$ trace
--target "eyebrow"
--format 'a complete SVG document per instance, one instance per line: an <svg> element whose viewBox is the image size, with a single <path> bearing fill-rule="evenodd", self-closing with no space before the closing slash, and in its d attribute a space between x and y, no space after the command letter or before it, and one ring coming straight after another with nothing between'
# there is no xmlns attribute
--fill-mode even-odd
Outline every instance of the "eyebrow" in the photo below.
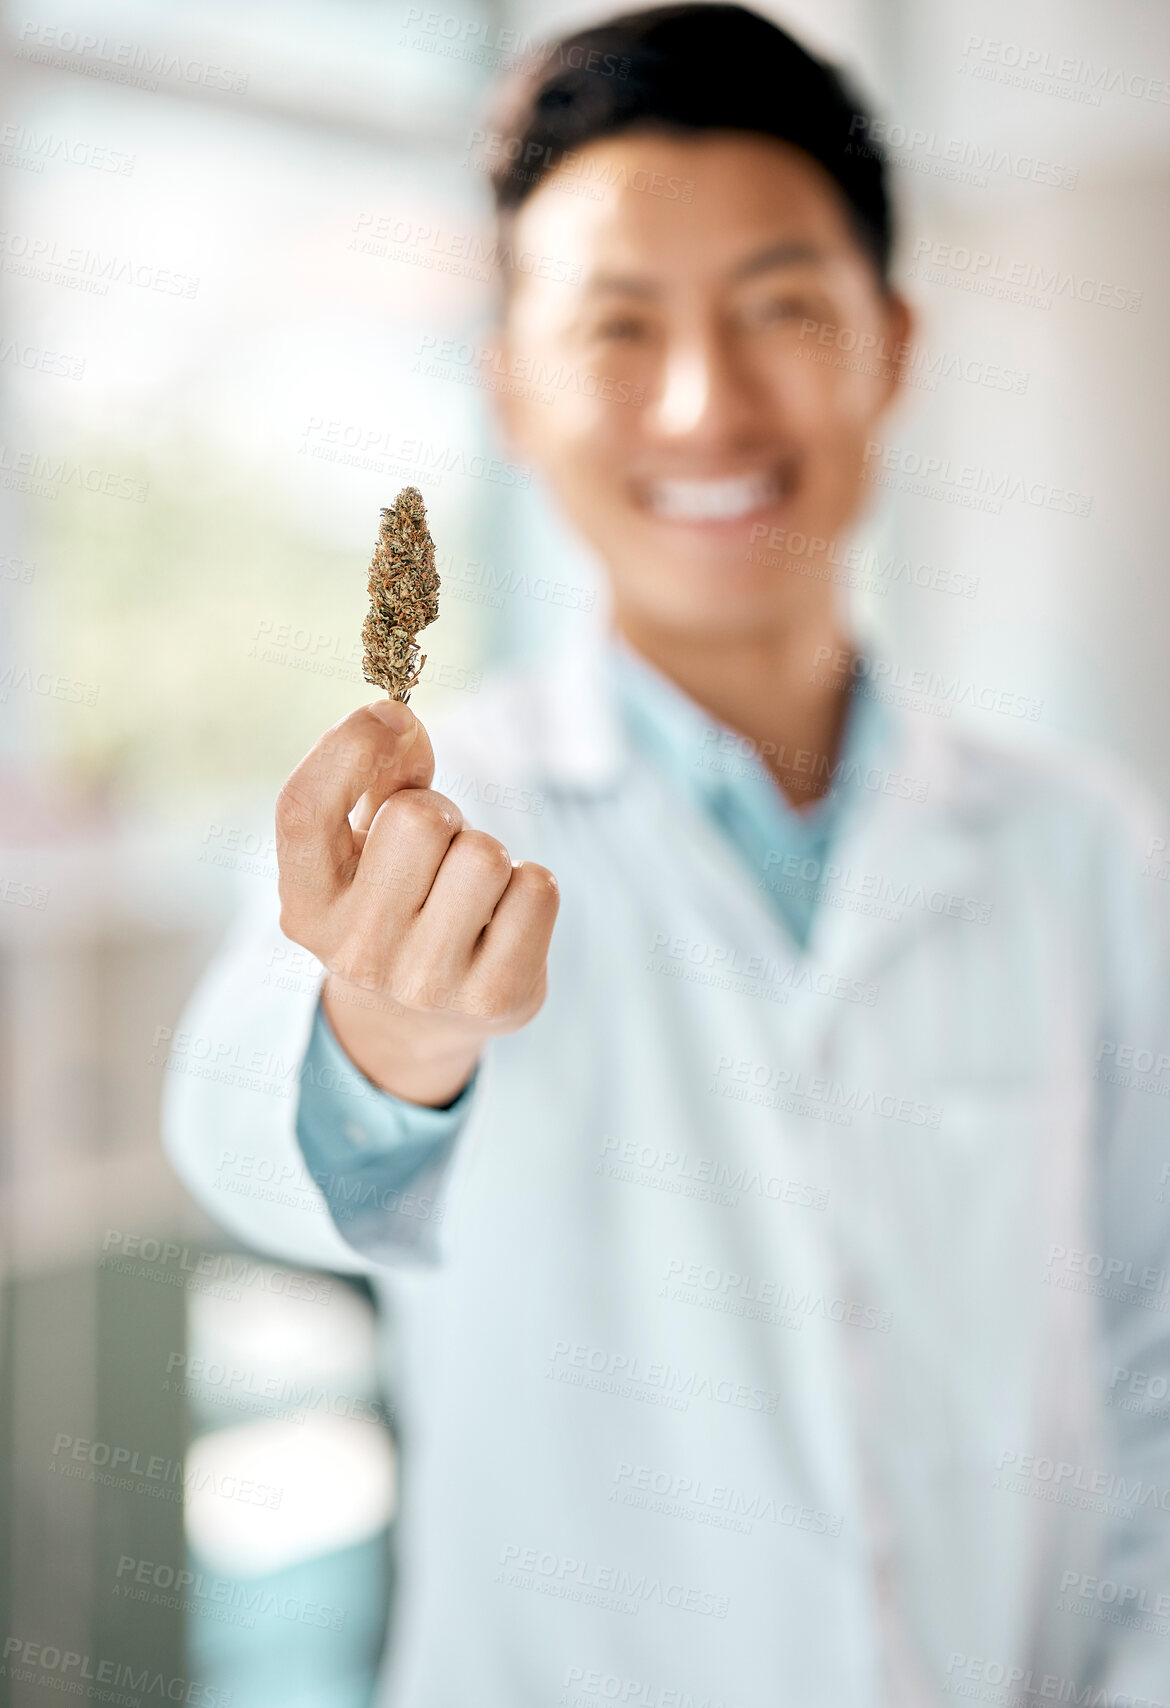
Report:
<svg viewBox="0 0 1170 1708"><path fill-rule="evenodd" d="M732 278L738 280L780 267L819 262L825 259L824 251L811 242L796 240L785 240L771 245L741 263L733 270Z"/></svg>
<svg viewBox="0 0 1170 1708"><path fill-rule="evenodd" d="M784 240L770 245L737 265L729 276L736 282L782 267L821 262L826 257L822 249L808 241ZM604 272L593 275L587 282L587 290L626 295L647 299L659 295L660 287L655 283L639 276Z"/></svg>

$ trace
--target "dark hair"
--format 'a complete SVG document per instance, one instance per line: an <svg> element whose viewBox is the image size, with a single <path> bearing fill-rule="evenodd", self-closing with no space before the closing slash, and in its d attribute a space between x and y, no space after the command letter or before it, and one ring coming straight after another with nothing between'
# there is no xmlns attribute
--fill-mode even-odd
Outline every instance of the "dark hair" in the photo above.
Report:
<svg viewBox="0 0 1170 1708"><path fill-rule="evenodd" d="M798 148L822 166L845 199L858 240L874 262L883 286L887 285L892 229L882 150L872 143L870 118L835 68L815 57L775 23L740 5L696 3L660 6L622 14L549 43L505 88L491 122L495 132L489 171L501 226L568 153L635 126L690 132L718 129L764 134Z"/></svg>

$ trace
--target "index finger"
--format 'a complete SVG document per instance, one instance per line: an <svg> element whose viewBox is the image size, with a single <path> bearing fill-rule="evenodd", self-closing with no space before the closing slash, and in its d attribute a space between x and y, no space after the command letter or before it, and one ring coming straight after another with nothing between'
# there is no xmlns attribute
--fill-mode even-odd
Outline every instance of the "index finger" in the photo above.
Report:
<svg viewBox="0 0 1170 1708"><path fill-rule="evenodd" d="M434 758L428 732L412 711L400 702L383 700L349 714L324 734L288 778L278 798L276 809L277 850L283 877L289 865L315 870L315 876L331 886L345 882L358 852L349 816L363 796L369 796L374 809L401 788L427 788L434 774Z"/></svg>

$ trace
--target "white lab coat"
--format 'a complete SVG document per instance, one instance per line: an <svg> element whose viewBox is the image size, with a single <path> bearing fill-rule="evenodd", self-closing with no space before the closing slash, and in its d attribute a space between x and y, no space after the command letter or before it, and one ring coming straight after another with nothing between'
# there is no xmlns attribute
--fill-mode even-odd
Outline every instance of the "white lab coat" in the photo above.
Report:
<svg viewBox="0 0 1170 1708"><path fill-rule="evenodd" d="M400 1708L547 1708L556 1703L737 1704L744 1708L914 1708L958 1699L1064 1701L1094 1678L1141 1701L1170 1701L1170 1641L1139 1626L1170 1586L1170 1426L1166 1423L1167 1292L1170 886L1159 877L1158 824L1139 791L1087 756L1021 757L929 718L894 711L899 747L845 829L807 956L796 951L730 845L625 745L597 660L586 658L485 691L434 735L440 775L472 821L556 872L562 893L545 1008L527 1028L490 1046L467 1125L448 1164L385 1212L387 1263L371 1264L346 1244L300 1164L293 1098L175 1072L167 1093L168 1148L181 1175L223 1223L255 1246L289 1260L370 1274L387 1300L403 1419L399 1605L386 1699ZM271 906L230 944L195 996L184 1026L255 1063L298 1062L310 1036L318 972L280 938ZM276 1193L216 1174L224 1150L253 1157L257 1178L300 1176L296 1193Z"/></svg>

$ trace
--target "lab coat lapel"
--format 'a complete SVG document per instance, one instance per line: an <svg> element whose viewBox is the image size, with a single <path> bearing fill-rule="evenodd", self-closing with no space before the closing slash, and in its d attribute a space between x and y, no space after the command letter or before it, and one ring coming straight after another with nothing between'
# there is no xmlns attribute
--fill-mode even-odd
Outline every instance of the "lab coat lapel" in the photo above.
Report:
<svg viewBox="0 0 1170 1708"><path fill-rule="evenodd" d="M978 801L959 798L960 753L954 740L919 716L899 713L891 718L895 738L883 760L884 776L846 819L827 863L825 893L816 913L808 954L814 966L878 985L891 960L916 948L922 935L948 920L948 909L980 905L985 899L979 878L985 860ZM925 788L925 800L882 791L885 776L905 780L906 787Z"/></svg>
<svg viewBox="0 0 1170 1708"><path fill-rule="evenodd" d="M738 886L760 940L801 961L814 986L819 975L873 981L885 964L945 918L948 898L976 895L981 857L979 801L959 797L959 748L951 735L925 716L886 708L892 735L879 774L860 784L860 798L844 820L827 865L825 895L818 907L807 952L801 956L785 931L730 848L712 848L718 832L698 836L708 855L702 862L705 875ZM595 644L574 650L534 677L526 734L547 788L592 792L613 790L633 762L603 650ZM831 1019L837 1003L813 1001L797 1005L810 1032ZM684 860L697 853L693 835L678 850ZM897 785L887 793L887 778Z"/></svg>

